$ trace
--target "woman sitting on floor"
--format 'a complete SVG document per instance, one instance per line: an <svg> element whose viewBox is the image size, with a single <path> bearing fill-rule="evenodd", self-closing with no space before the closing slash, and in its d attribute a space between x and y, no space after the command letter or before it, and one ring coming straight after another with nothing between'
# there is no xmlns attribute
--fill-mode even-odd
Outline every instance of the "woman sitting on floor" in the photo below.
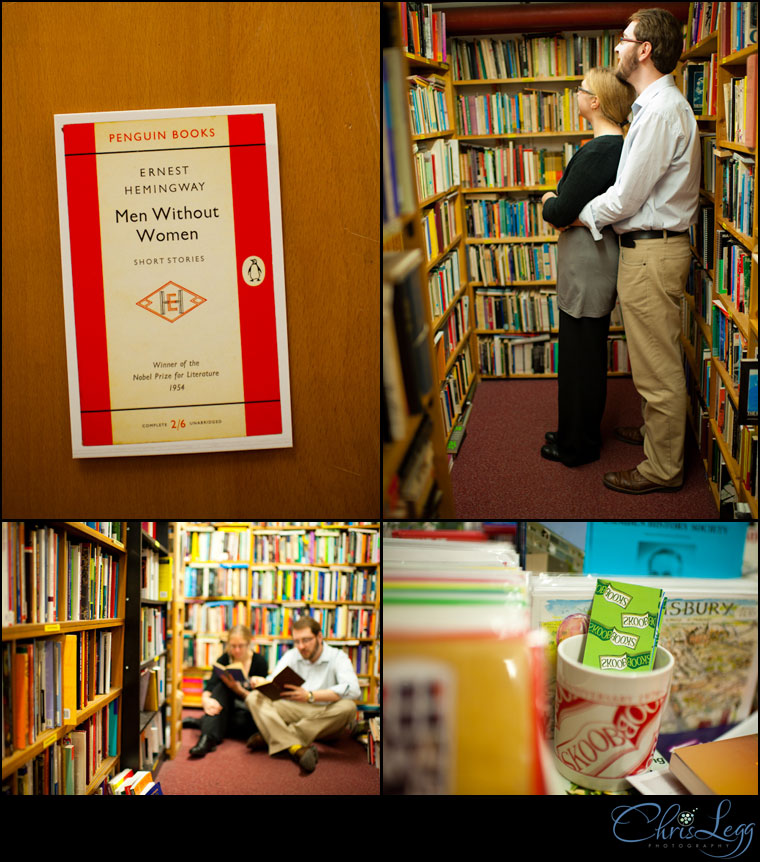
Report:
<svg viewBox="0 0 760 862"><path fill-rule="evenodd" d="M213 674L205 683L202 699L204 715L201 719L185 719L182 726L200 728L201 732L199 741L190 751L191 757L202 757L221 743L225 736L246 739L257 731L251 713L238 693L240 689L231 676L221 677ZM218 660L219 665L228 665L235 662L242 663L245 675L253 686L263 682L268 670L264 656L253 651L250 644L252 632L245 626L239 625L232 628L229 634L226 651Z"/></svg>

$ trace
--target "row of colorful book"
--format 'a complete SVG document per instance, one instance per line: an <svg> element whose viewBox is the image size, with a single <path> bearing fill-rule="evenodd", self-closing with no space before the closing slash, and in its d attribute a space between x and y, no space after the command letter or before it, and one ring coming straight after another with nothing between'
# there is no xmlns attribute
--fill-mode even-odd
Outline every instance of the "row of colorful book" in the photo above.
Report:
<svg viewBox="0 0 760 862"><path fill-rule="evenodd" d="M362 607L339 606L334 608L315 607L307 608L298 608L283 606L256 606L251 607L251 630L255 636L283 637L290 638L292 623L301 616L311 616L320 623L324 638L349 639L362 638L369 639L377 637L377 614L375 610Z"/></svg>
<svg viewBox="0 0 760 862"><path fill-rule="evenodd" d="M27 522L2 522L3 550L3 626L25 623L47 623L116 618L120 573L118 560L96 543L71 541L62 530L48 526L36 526Z"/></svg>
<svg viewBox="0 0 760 862"><path fill-rule="evenodd" d="M304 569L279 567L275 570L254 571L252 597L256 601L353 602L374 603L377 593L377 572L358 569Z"/></svg>
<svg viewBox="0 0 760 862"><path fill-rule="evenodd" d="M112 631L99 629L21 642L3 643L3 758L34 743L42 734L76 722L77 715L99 695L107 694L111 690L112 654Z"/></svg>

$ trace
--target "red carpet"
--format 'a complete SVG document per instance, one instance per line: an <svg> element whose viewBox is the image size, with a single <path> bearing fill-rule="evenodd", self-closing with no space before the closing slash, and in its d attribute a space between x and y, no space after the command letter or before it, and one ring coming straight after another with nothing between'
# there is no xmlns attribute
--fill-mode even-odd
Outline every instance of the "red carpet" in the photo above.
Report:
<svg viewBox="0 0 760 862"><path fill-rule="evenodd" d="M602 484L603 473L632 468L643 459L643 449L617 440L612 433L616 426L641 424L640 399L630 378L613 378L608 381L607 405L602 425L603 447L600 460L574 469L544 459L539 455L546 431L557 429L557 380L485 380L478 385L466 436L451 473L457 517L482 519L525 518L558 519L717 519L718 515L692 432L687 428L684 488L676 493L657 493L635 496L612 491Z"/></svg>
<svg viewBox="0 0 760 862"><path fill-rule="evenodd" d="M344 732L337 741L328 743L316 742L320 758L313 773L306 774L286 755L269 756L265 751L249 752L242 740L227 739L212 752L200 759L190 759L188 750L196 744L200 734L198 730L182 729L182 746L174 760L165 761L158 774L164 795L271 795L288 794L329 795L380 794L379 770L367 763L365 748ZM201 717L202 710L184 709L183 717Z"/></svg>

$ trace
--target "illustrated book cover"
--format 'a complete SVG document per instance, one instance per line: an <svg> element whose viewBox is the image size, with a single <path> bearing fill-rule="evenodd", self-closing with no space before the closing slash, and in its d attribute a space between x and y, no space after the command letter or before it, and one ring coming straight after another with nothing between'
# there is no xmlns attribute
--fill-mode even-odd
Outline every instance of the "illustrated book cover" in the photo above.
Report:
<svg viewBox="0 0 760 862"><path fill-rule="evenodd" d="M653 667L663 609L667 600L662 589L599 579L595 591L588 627L583 664L604 670L623 671L649 671Z"/></svg>
<svg viewBox="0 0 760 862"><path fill-rule="evenodd" d="M287 332L276 115L274 104L54 115L72 451L74 458L189 453L292 446Z"/></svg>

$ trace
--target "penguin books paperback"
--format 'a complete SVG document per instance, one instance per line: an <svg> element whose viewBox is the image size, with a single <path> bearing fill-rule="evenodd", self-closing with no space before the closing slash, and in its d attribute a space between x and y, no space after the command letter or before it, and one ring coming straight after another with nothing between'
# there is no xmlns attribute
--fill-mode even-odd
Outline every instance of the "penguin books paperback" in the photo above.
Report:
<svg viewBox="0 0 760 862"><path fill-rule="evenodd" d="M72 448L74 458L287 447L292 445L283 253L275 105L230 106L61 115L54 116Z"/></svg>

